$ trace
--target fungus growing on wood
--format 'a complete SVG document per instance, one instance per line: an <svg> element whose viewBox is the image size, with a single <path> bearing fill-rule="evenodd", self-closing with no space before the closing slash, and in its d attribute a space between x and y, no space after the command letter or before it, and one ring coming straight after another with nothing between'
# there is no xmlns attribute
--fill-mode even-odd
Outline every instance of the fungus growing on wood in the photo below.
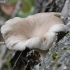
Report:
<svg viewBox="0 0 70 70"><path fill-rule="evenodd" d="M67 26L65 25L64 24L63 20L60 18L56 16L60 16L62 14L58 13L50 12L48 13L40 13L33 15L31 15L25 18L16 17L5 22L5 23L1 28L1 32L4 39L7 47L12 50L19 50L21 51L25 50L26 47L32 50L36 50L37 51L44 57L46 54L48 49L52 47L53 44L55 39L56 39L56 34L59 32L66 32Z"/></svg>

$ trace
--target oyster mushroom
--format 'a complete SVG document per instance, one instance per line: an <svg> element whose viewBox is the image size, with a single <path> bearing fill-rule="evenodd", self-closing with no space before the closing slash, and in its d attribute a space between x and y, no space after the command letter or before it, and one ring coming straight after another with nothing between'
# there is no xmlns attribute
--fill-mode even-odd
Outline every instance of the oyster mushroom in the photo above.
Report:
<svg viewBox="0 0 70 70"><path fill-rule="evenodd" d="M62 15L59 13L49 12L51 13L40 13L33 15L31 15L25 18L16 17L5 22L5 23L1 28L1 32L3 37L5 41L6 46L10 49L13 50L18 50L22 51L25 50L26 47L30 48L29 49L38 51L43 57L46 55L47 51L51 46L52 48L53 43L56 38L56 34L59 32L66 32L67 27L64 24L61 18L57 17L58 16Z"/></svg>

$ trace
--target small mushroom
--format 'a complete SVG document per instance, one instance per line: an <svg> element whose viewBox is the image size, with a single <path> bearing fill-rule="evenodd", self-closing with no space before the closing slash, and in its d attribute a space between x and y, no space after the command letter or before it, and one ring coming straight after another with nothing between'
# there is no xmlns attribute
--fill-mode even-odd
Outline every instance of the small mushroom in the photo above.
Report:
<svg viewBox="0 0 70 70"><path fill-rule="evenodd" d="M26 47L30 48L29 49L38 51L43 57L46 56L47 50L51 47L52 47L54 41L56 37L56 34L59 32L66 32L67 26L65 25L64 24L62 19L56 16L60 16L62 14L58 13L50 12L48 13L40 13L33 15L31 15L25 18L16 17L5 22L5 23L1 28L1 32L3 37L5 41L6 46L10 49L13 50L18 50L22 51L25 50Z"/></svg>

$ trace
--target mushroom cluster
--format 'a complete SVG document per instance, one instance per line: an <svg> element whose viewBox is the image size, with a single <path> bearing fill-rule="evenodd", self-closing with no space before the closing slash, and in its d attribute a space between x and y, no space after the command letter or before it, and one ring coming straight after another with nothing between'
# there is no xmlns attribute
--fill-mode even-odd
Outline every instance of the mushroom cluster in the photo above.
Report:
<svg viewBox="0 0 70 70"><path fill-rule="evenodd" d="M16 17L5 22L5 23L1 28L1 32L3 37L5 41L6 46L10 49L13 50L18 50L22 51L26 49L27 48L29 48L31 50L35 50L39 52L43 57L46 55L48 49L52 47L53 44L55 39L56 39L56 34L58 34L58 32L66 32L67 30L67 26L63 24L65 23L63 21L61 18L57 17L62 15L59 13L53 12L49 12L47 13L40 13L33 15L31 15L25 18Z"/></svg>

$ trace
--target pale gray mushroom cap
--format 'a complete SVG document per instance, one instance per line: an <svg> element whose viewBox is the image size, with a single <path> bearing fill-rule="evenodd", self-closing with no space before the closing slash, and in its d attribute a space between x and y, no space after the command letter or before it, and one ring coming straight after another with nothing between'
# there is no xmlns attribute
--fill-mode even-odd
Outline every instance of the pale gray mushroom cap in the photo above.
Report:
<svg viewBox="0 0 70 70"><path fill-rule="evenodd" d="M60 13L55 13L51 12L49 13L40 13L33 15L31 15L25 18L16 17L5 22L5 23L1 28L1 32L5 41L6 45L9 49L16 50L21 50L21 51L25 49L27 47L31 49L35 49L40 51L38 52L42 51L45 51L51 47L55 39L55 37L56 33L61 31L65 32L66 31L66 27L63 22L62 19L61 19L58 17L56 17L60 15Z"/></svg>

